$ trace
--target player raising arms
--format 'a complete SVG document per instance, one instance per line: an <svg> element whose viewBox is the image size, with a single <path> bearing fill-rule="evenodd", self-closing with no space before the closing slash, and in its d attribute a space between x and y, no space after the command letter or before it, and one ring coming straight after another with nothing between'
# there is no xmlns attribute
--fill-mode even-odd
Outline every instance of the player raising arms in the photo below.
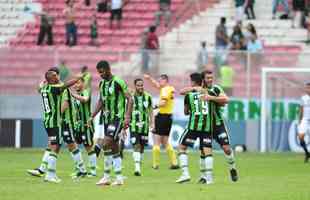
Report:
<svg viewBox="0 0 310 200"><path fill-rule="evenodd" d="M100 97L98 101L95 109L91 116L90 121L101 111L105 112L104 113L104 118L103 122L105 131L104 132L105 136L103 140L99 140L101 146L104 152L104 176L95 184L100 185L110 185L111 181L110 173L113 163L113 168L116 175L116 179L111 185L121 185L124 183L123 176L121 175L122 165L122 160L120 156L120 152L119 145L120 134L123 128L127 128L129 125L132 109L132 98L129 92L125 81L116 76L111 73L111 69L109 63L106 61L101 61L97 64L96 68L102 79L99 86ZM126 106L126 101L127 103L127 109Z"/></svg>
<svg viewBox="0 0 310 200"><path fill-rule="evenodd" d="M155 87L160 90L160 96L159 103L157 107L159 108L159 113L155 117L155 130L154 134L153 157L153 168L158 170L159 166L160 147L161 143L165 147L171 164L170 169L178 169L177 161L175 153L172 146L168 141L170 132L172 125L172 116L174 104L174 88L169 85L169 80L167 74L161 74L159 81L157 81L149 75L144 75L144 78L149 81Z"/></svg>
<svg viewBox="0 0 310 200"><path fill-rule="evenodd" d="M191 91L185 95L184 102L184 111L185 115L189 115L189 121L186 129L180 138L179 153L179 161L182 171L182 176L175 182L180 183L190 181L190 176L188 168L188 156L186 151L188 146L193 147L196 140L199 138L200 142L201 157L200 162L201 179L199 181L203 183L211 184L213 182L212 173L213 168L212 145L212 140L210 137L210 128L211 126L210 121L210 117L208 101L205 101L200 98L204 95L199 91ZM191 83L192 87L201 87L202 83L202 75L199 73L194 73L190 75Z"/></svg>
<svg viewBox="0 0 310 200"><path fill-rule="evenodd" d="M309 161L310 155L307 148L304 138L305 134L310 132L310 82L309 82L305 84L305 88L304 89L306 94L301 97L300 112L300 116L298 130L298 135L300 142L300 144L305 152L305 163Z"/></svg>
<svg viewBox="0 0 310 200"><path fill-rule="evenodd" d="M44 126L48 135L48 146L50 151L46 150L42 160L42 164L47 163L47 169L41 165L40 168L32 170L28 170L28 173L35 176L43 176L46 171L45 181L49 182L58 183L61 181L56 175L56 168L57 156L59 152L60 147L62 138L61 135L61 99L63 91L67 88L75 84L83 76L79 76L65 83L60 83L58 71L54 69L45 72L45 82L41 83L38 89L41 95L43 103L43 118Z"/></svg>
<svg viewBox="0 0 310 200"><path fill-rule="evenodd" d="M79 122L75 136L76 142L79 144L83 144L87 152L88 156L88 165L90 170L88 173L88 177L92 177L96 176L96 155L93 146L94 126L92 122L90 122L88 126L87 121L90 118L91 114L91 90L87 87L85 87L84 80L82 79L77 82L74 86L75 91L71 91L71 95L76 99L78 116L79 116Z"/></svg>
<svg viewBox="0 0 310 200"><path fill-rule="evenodd" d="M141 176L141 165L142 157L144 150L144 146L148 144L148 133L151 126L153 130L153 118L152 97L148 93L144 91L144 84L142 79L139 78L134 80L135 90L133 96L133 111L131 116L130 131L131 138L131 142L134 148L133 157L135 164L135 169L134 176Z"/></svg>

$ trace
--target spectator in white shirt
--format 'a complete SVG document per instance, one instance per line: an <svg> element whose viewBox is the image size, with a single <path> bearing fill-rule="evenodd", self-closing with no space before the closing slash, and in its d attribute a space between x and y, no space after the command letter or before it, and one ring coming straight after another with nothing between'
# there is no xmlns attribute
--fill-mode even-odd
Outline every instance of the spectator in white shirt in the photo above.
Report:
<svg viewBox="0 0 310 200"><path fill-rule="evenodd" d="M116 21L117 19L117 27L120 28L121 28L122 12L123 12L122 9L124 5L123 4L123 0L111 0L110 5L111 10L110 11L111 15L110 16L110 28L112 28L114 18Z"/></svg>
<svg viewBox="0 0 310 200"><path fill-rule="evenodd" d="M202 42L201 43L201 48L199 52L198 51L197 62L196 60L197 64L198 70L200 72L204 71L208 63L208 52L206 46L206 42L204 41Z"/></svg>

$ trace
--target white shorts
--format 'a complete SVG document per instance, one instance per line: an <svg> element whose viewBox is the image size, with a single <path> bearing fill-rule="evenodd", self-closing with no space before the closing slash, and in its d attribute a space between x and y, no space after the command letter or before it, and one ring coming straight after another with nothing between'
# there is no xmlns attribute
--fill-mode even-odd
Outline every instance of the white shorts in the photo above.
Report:
<svg viewBox="0 0 310 200"><path fill-rule="evenodd" d="M310 132L310 120L302 120L298 126L298 131L299 135L301 133L305 134L309 134Z"/></svg>

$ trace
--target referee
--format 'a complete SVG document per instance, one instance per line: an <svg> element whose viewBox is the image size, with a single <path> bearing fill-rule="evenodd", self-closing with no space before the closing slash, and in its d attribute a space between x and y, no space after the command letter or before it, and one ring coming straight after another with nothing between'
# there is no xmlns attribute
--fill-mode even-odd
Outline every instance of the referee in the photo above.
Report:
<svg viewBox="0 0 310 200"><path fill-rule="evenodd" d="M157 81L149 75L144 75L144 78L150 82L153 86L160 90L160 95L159 104L155 107L159 108L159 113L155 117L155 127L154 134L153 157L153 169L158 169L159 167L160 145L162 144L166 150L171 164L170 169L177 169L179 168L176 157L175 153L171 145L168 141L170 132L172 125L172 116L174 104L174 87L169 84L169 80L167 74L161 74L158 81Z"/></svg>

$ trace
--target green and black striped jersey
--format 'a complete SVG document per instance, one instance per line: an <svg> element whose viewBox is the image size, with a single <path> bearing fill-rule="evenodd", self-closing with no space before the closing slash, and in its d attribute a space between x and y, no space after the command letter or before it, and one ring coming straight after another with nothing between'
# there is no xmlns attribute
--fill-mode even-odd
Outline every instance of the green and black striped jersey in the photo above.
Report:
<svg viewBox="0 0 310 200"><path fill-rule="evenodd" d="M212 122L216 124L217 126L222 124L224 122L223 115L223 106L221 106L216 103L211 101L210 104L210 111L212 114ZM218 96L224 93L224 90L220 87L222 86L216 85L212 85L212 86L208 88L208 94L212 96Z"/></svg>
<svg viewBox="0 0 310 200"><path fill-rule="evenodd" d="M55 128L60 127L61 109L61 100L62 88L62 84L53 85L49 84L46 84L39 89L39 91L41 95L43 103L43 119L45 128Z"/></svg>
<svg viewBox="0 0 310 200"><path fill-rule="evenodd" d="M199 92L191 92L187 94L186 95L184 99L184 104L189 110L189 115L188 129L192 131L201 131L206 132L210 131L210 126L209 109L209 105L207 101L201 100L201 95L203 95Z"/></svg>
<svg viewBox="0 0 310 200"><path fill-rule="evenodd" d="M128 89L127 85L124 80L116 76L111 76L113 77L109 80L102 80L99 85L100 93L100 97L103 103L103 108L101 112L105 113L102 115L101 123L107 124L115 121L116 120L120 120L122 123L124 120L126 108L126 100L125 93L127 93Z"/></svg>
<svg viewBox="0 0 310 200"><path fill-rule="evenodd" d="M136 133L146 135L148 135L150 123L150 112L152 112L152 97L146 92L142 93L144 94L139 94L135 93L133 96L133 110L131 115L130 130L131 133Z"/></svg>
<svg viewBox="0 0 310 200"><path fill-rule="evenodd" d="M62 95L61 104L63 104L66 100L68 103L68 107L62 114L62 122L68 124L71 131L76 130L76 128L79 126L78 119L79 121L78 116L79 118L77 111L77 104L74 98L71 96L70 91L69 89L65 89Z"/></svg>
<svg viewBox="0 0 310 200"><path fill-rule="evenodd" d="M81 102L77 100L76 99L77 104L77 108L79 119L79 131L84 132L82 133L86 132L86 131L88 127L91 132L94 132L94 127L93 122L89 128L87 125L87 121L91 116L91 93L89 89L85 89L78 95L85 97L87 97L89 100L86 102Z"/></svg>

